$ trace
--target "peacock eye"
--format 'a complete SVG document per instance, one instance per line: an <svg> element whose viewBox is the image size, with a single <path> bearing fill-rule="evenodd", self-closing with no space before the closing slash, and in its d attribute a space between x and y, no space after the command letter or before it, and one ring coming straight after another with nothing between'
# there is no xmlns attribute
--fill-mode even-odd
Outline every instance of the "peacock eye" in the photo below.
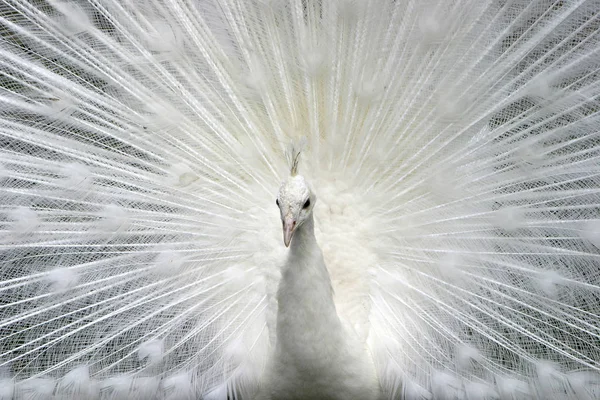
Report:
<svg viewBox="0 0 600 400"><path fill-rule="evenodd" d="M310 205L310 199L309 199L304 203L303 208L305 209L309 207Z"/></svg>
<svg viewBox="0 0 600 400"><path fill-rule="evenodd" d="M276 200L276 204L279 208L279 202L277 198Z"/></svg>

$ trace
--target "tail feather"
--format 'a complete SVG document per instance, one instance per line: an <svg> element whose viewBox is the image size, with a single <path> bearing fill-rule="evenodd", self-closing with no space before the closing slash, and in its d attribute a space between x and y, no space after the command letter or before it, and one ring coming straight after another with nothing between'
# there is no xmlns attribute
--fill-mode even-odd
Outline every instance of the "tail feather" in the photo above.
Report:
<svg viewBox="0 0 600 400"><path fill-rule="evenodd" d="M287 172L285 153L289 143L304 136L302 172L313 178L319 202L315 210L317 236L332 276L338 310L368 342L387 398L426 399L463 398L599 398L600 312L600 213L600 68L600 4L596 1L329 1L237 0L124 2L112 0L30 2L9 0L0 5L0 305L0 399L73 398L250 398L260 385L276 334L273 323L277 305L273 299L284 254L274 200L279 181Z"/></svg>

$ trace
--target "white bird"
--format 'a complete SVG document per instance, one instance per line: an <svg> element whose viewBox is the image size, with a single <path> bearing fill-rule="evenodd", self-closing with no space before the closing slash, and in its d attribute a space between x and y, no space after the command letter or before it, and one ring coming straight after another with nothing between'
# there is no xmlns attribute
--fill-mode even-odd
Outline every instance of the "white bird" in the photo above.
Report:
<svg viewBox="0 0 600 400"><path fill-rule="evenodd" d="M404 399L600 399L600 2L593 0L457 0L453 1L367 0L3 0L0 9L0 400L67 399L153 399L157 400Z"/></svg>
<svg viewBox="0 0 600 400"><path fill-rule="evenodd" d="M331 282L323 256L315 238L313 211L317 198L303 176L297 174L298 150L292 152L291 176L281 186L276 203L280 210L283 229L283 239L286 247L290 246L289 254L283 267L276 298L278 306L276 329L277 336L274 353L267 369L264 398L277 399L377 399L380 395L380 389L371 357L364 343L349 327L342 324L335 307Z"/></svg>

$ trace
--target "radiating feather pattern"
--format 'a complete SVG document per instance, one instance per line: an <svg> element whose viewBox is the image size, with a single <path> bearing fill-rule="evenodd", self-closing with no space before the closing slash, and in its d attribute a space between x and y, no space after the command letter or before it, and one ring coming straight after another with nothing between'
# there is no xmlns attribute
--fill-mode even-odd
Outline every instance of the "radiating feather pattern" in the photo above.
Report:
<svg viewBox="0 0 600 400"><path fill-rule="evenodd" d="M0 5L1 26L0 195L0 353L2 398L206 398L249 397L259 383L273 340L274 292L284 251L274 198L279 184L286 173L284 151L290 140L306 136L307 146L300 168L313 182L319 201L315 213L317 236L334 282L337 307L369 341L383 387L389 398L595 398L599 397L600 322L600 148L598 104L600 2L594 1L280 1L7 1Z"/></svg>

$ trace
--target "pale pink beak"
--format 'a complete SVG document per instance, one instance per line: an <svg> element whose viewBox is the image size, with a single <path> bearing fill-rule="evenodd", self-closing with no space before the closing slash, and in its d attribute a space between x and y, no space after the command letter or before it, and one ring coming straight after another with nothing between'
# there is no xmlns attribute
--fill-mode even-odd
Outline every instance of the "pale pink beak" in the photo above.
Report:
<svg viewBox="0 0 600 400"><path fill-rule="evenodd" d="M294 219L286 217L283 222L283 231L284 243L286 247L289 247L296 225L296 221Z"/></svg>

